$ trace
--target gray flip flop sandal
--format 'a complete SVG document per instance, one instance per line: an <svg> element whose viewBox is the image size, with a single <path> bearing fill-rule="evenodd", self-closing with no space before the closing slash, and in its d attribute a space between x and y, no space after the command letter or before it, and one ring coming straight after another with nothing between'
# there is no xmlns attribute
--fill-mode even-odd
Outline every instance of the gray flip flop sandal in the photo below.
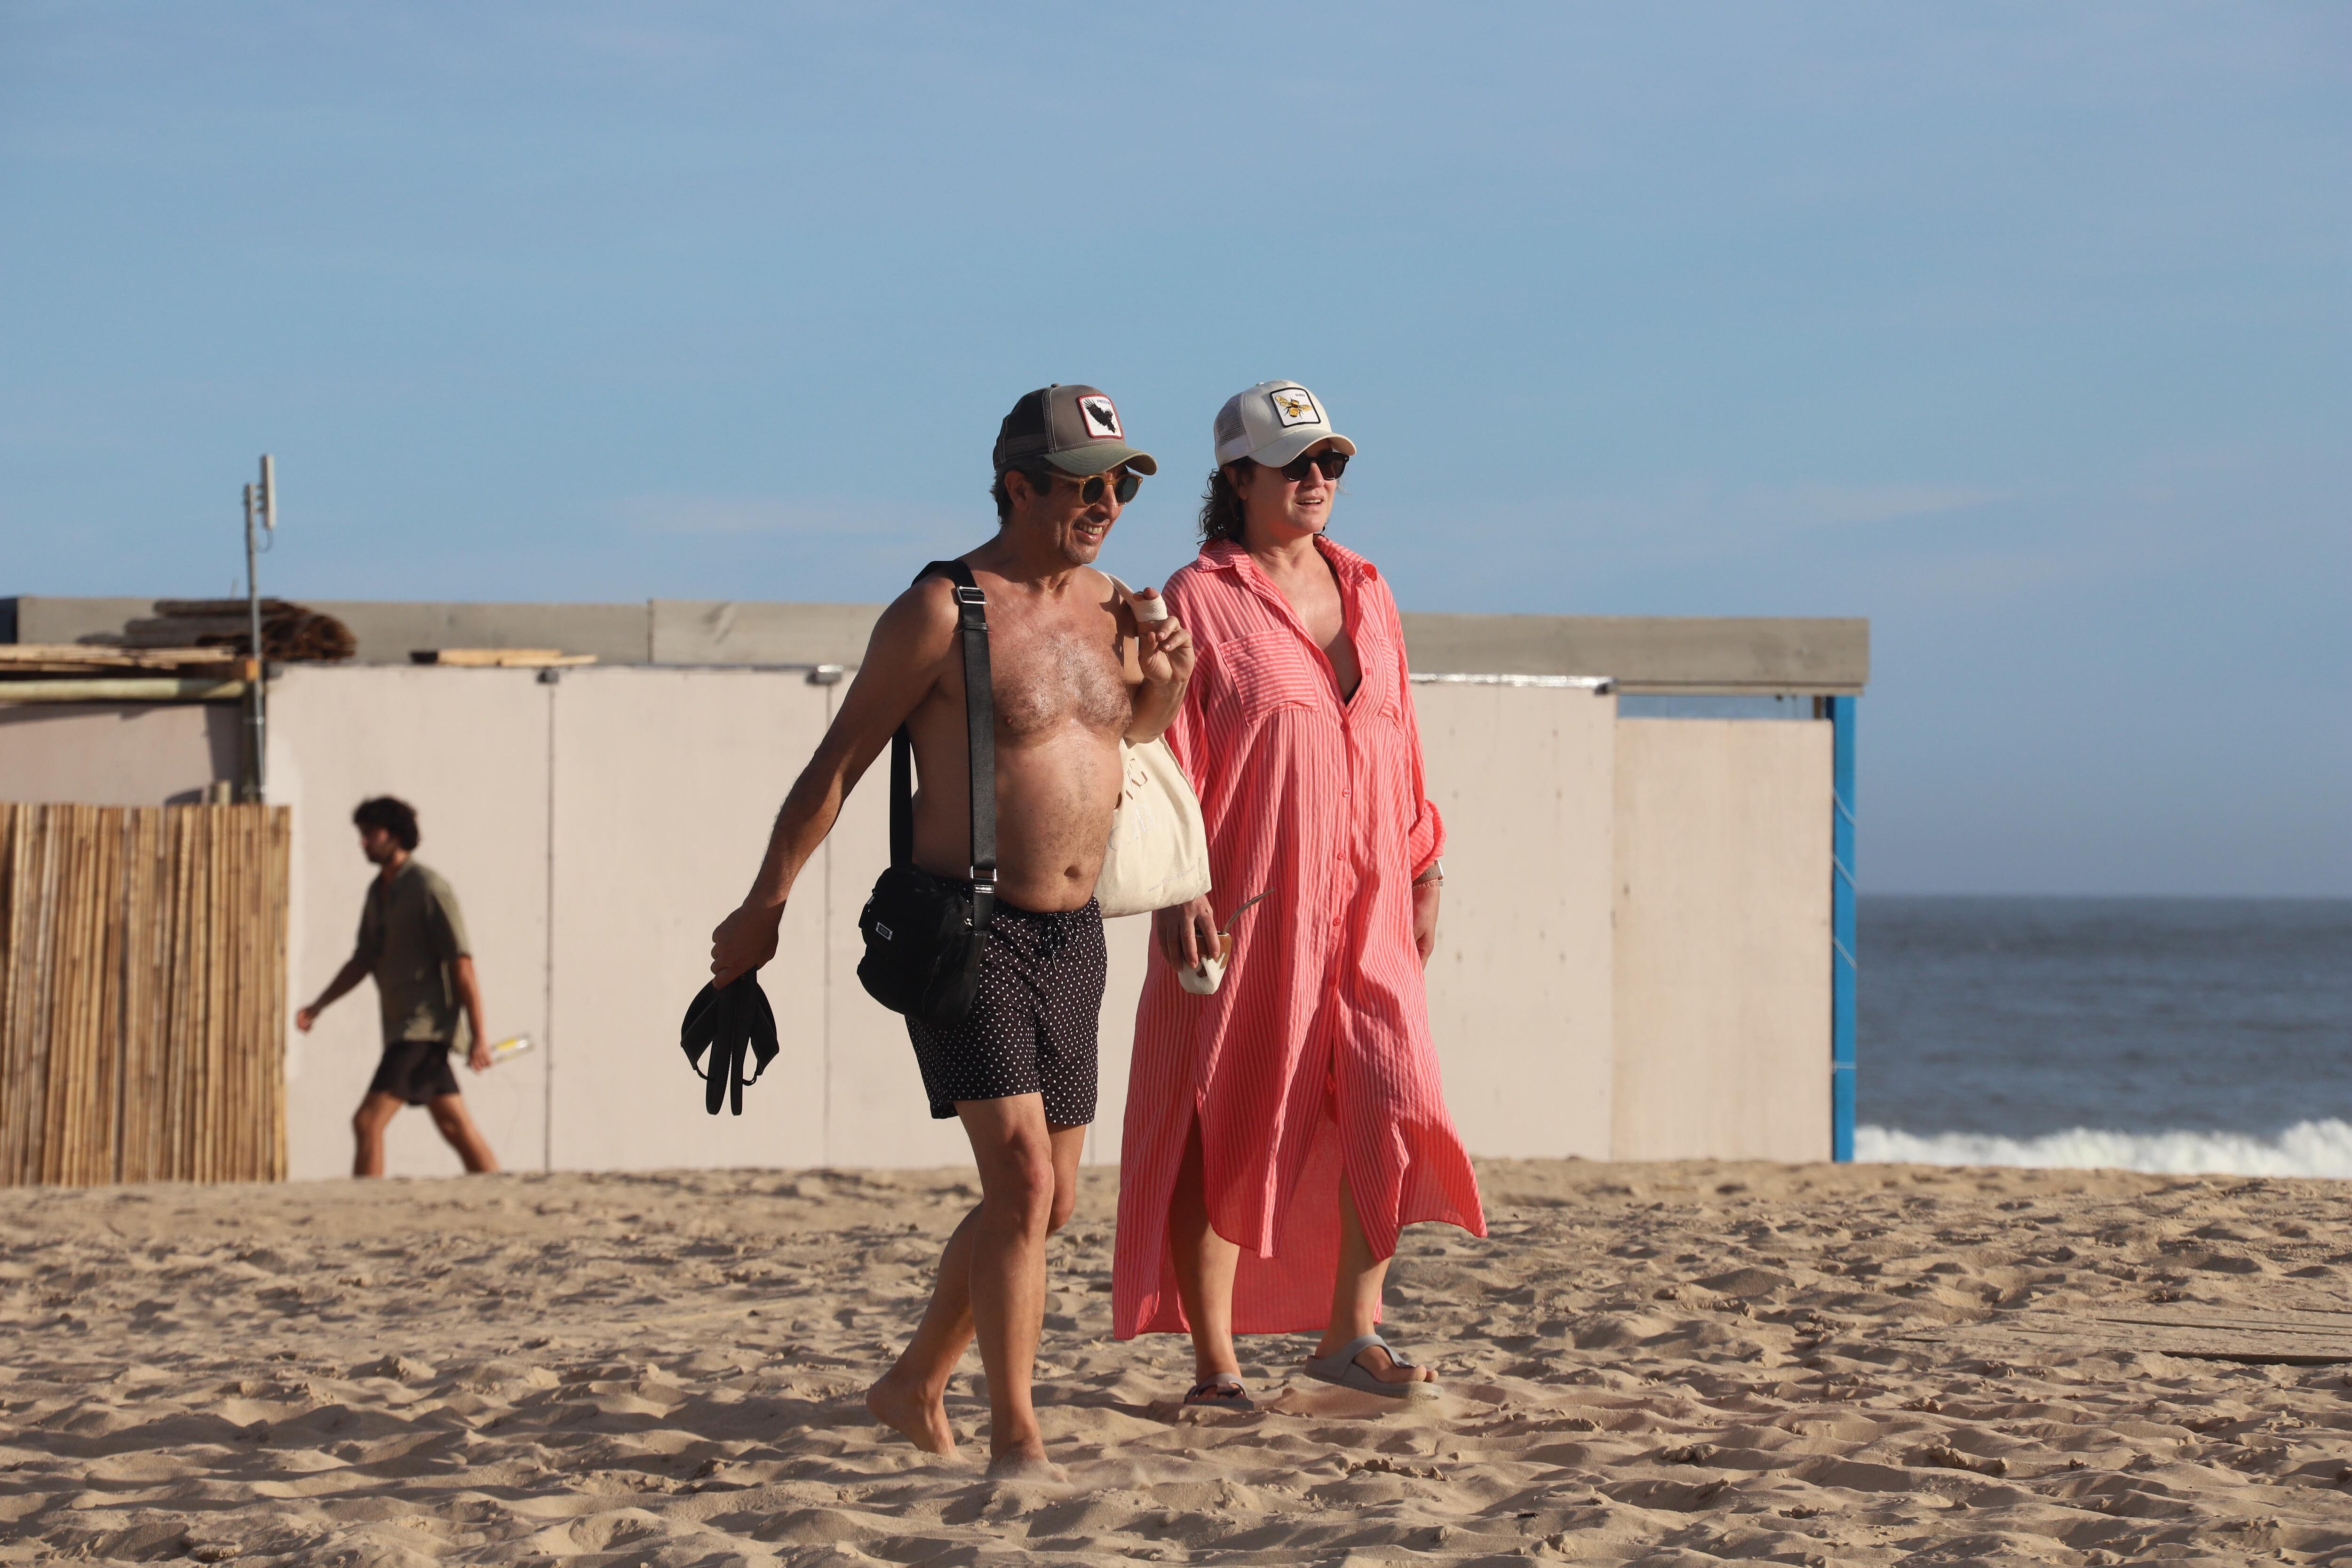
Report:
<svg viewBox="0 0 2352 1568"><path fill-rule="evenodd" d="M1182 1406L1188 1408L1207 1408L1252 1413L1256 1408L1241 1379L1234 1373L1221 1373L1198 1381L1183 1398Z"/></svg>
<svg viewBox="0 0 2352 1568"><path fill-rule="evenodd" d="M1401 1399L1410 1397L1413 1390L1434 1387L1427 1382L1387 1382L1356 1362L1354 1358L1367 1348L1378 1346L1388 1352L1396 1367L1411 1369L1417 1365L1393 1349L1378 1332L1358 1337L1328 1357L1309 1358L1303 1368L1309 1376L1332 1384L1383 1397Z"/></svg>

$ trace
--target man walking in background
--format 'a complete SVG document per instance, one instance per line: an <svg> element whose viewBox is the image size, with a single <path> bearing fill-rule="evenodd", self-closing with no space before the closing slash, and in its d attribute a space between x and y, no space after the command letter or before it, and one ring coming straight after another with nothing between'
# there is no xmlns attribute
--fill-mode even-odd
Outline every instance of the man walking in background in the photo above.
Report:
<svg viewBox="0 0 2352 1568"><path fill-rule="evenodd" d="M371 975L378 987L384 1045L381 1062L352 1122L357 1143L352 1173L364 1177L383 1174L385 1129L404 1105L425 1105L440 1132L472 1173L498 1171L496 1158L467 1113L448 1058L455 1048L468 1047L468 1067L478 1074L492 1064L469 944L457 900L446 880L413 858L420 838L415 812L403 801L384 795L362 802L353 814L363 854L379 870L366 895L354 953L319 998L296 1015L297 1027L307 1034L326 1007Z"/></svg>

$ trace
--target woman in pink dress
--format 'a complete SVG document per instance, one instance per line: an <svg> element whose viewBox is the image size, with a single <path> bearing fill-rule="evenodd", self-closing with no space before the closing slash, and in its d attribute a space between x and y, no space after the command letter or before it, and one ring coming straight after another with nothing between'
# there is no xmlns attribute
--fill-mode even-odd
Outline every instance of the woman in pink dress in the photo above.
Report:
<svg viewBox="0 0 2352 1568"><path fill-rule="evenodd" d="M1307 388L1267 381L1229 400L1213 425L1218 464L1202 512L1202 549L1162 590L1200 650L1193 681L1167 740L1202 799L1214 887L1208 897L1159 913L1139 1015L1125 1120L1115 1268L1115 1333L1191 1332L1198 1378L1185 1403L1246 1410L1234 1334L1320 1331L1308 1374L1370 1393L1402 1396L1433 1374L1390 1347L1379 1332L1381 1284L1403 1225L1436 1219L1486 1234L1475 1175L1444 1106L1427 1018L1423 970L1436 937L1444 826L1427 797L1398 609L1377 569L1325 536L1339 477L1355 451ZM1203 996L1179 984L1232 921L1234 948L1219 988Z"/></svg>

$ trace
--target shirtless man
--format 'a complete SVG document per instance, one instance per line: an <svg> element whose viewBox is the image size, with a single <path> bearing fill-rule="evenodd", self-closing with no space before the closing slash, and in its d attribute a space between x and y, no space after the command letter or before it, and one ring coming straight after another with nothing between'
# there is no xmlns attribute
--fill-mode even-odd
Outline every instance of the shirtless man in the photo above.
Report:
<svg viewBox="0 0 2352 1568"><path fill-rule="evenodd" d="M992 1471L1052 1473L1032 1405L1031 1376L1043 1319L1046 1238L1073 1210L1076 1166L1096 1100L1096 1027L1106 974L1101 918L1093 897L1123 778L1119 742L1156 739L1175 716L1194 663L1190 637L1174 619L1141 626L1108 579L1089 565L1153 458L1128 445L1111 400L1088 385L1055 385L1024 395L1003 423L994 454L997 535L962 557L986 597L994 713L999 879L972 1015L950 1032L908 1024L935 1118L960 1117L974 1152L983 1194L945 1247L930 1306L907 1351L866 1395L873 1415L929 1453L957 1453L942 1397L950 1375L976 1335L990 1390ZM921 788L914 802L914 861L933 875L961 879L971 868L966 723L958 615L950 582L935 575L906 591L884 612L838 715L782 805L763 864L744 902L714 931L712 977L721 986L775 954L782 912L797 875L835 821L844 800L902 722L909 729Z"/></svg>

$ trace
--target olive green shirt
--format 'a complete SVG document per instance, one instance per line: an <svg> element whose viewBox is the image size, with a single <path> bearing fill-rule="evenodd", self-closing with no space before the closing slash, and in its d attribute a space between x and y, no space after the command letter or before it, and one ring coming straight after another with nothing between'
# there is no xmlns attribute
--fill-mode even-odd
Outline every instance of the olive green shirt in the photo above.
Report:
<svg viewBox="0 0 2352 1568"><path fill-rule="evenodd" d="M455 894L440 875L411 858L388 883L380 876L371 880L362 917L354 959L370 970L378 989L384 1042L445 1040L457 1049L470 1048L469 1030L457 994L455 961L471 953L467 931Z"/></svg>

